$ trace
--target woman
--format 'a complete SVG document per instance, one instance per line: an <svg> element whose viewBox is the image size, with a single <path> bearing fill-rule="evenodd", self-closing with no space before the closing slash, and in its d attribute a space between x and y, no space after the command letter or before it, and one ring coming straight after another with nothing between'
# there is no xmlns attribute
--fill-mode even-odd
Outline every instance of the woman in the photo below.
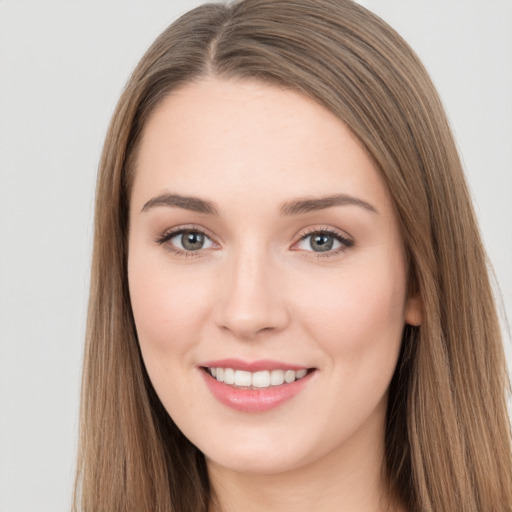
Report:
<svg viewBox="0 0 512 512"><path fill-rule="evenodd" d="M505 401L507 375L485 257L455 146L437 94L416 55L388 25L358 5L346 0L247 0L228 5L205 5L183 16L158 38L136 68L116 109L104 147L97 190L95 242L84 375L77 508L84 510L183 511L258 510L512 511L510 432Z"/></svg>

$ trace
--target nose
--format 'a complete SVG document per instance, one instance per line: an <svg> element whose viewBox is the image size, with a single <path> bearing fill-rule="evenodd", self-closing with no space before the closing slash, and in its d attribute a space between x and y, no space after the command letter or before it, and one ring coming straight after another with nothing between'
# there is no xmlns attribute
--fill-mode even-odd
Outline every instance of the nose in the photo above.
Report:
<svg viewBox="0 0 512 512"><path fill-rule="evenodd" d="M282 286L282 274L277 267L263 251L258 254L248 251L234 256L231 261L227 264L221 280L222 284L217 305L215 317L216 323L219 328L234 335L237 339L252 340L264 334L274 333L282 331L289 324L289 312L287 306L286 293Z"/></svg>

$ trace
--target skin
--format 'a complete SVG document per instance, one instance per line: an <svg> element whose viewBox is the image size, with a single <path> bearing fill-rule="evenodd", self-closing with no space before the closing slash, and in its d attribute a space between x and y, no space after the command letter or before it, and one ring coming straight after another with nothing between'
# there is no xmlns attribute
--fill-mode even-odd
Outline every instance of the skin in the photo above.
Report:
<svg viewBox="0 0 512 512"><path fill-rule="evenodd" d="M158 107L144 128L131 198L128 270L133 312L144 362L158 396L180 429L205 455L214 494L224 511L383 511L389 502L382 470L385 418L388 388L398 357L404 323L418 325L421 321L421 301L416 297L406 297L407 271L399 225L387 190L370 158L344 124L325 108L295 92L255 82L227 81L209 78L171 93ZM273 410L260 413L239 412L222 404L212 396L198 367L201 362L226 358L272 359L317 369L300 394ZM324 197L342 193L369 203L375 211L354 203L292 215L280 214L282 204L299 199ZM195 212L184 208L155 204L144 207L151 199L167 193L198 197L216 204L218 215ZM183 227L204 231L209 238L201 250L178 253L181 235L162 243L156 242L172 229ZM308 232L327 230L351 241L353 245L335 242L333 251L314 252Z"/></svg>

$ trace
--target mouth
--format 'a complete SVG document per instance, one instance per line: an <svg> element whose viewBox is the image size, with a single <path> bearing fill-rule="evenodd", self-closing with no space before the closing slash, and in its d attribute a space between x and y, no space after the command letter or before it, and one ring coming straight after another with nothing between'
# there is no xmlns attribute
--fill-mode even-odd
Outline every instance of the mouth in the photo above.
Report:
<svg viewBox="0 0 512 512"><path fill-rule="evenodd" d="M245 370L236 369L229 367L218 367L212 366L210 367L202 367L202 369L217 381L236 388L249 389L263 389L286 384L290 384L305 377L310 373L314 371L314 368L302 368L297 370L288 368L268 370L262 370L253 372Z"/></svg>
<svg viewBox="0 0 512 512"><path fill-rule="evenodd" d="M259 413L275 409L303 392L315 378L318 368L310 368L269 361L261 361L250 363L234 360L224 360L205 363L198 367L207 387L215 399L224 405L241 412L248 413Z"/></svg>

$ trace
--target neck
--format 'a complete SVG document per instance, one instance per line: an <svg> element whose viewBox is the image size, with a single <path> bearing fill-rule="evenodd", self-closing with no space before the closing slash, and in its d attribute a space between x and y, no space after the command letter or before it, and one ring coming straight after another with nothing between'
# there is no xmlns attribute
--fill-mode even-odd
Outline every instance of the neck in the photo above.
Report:
<svg viewBox="0 0 512 512"><path fill-rule="evenodd" d="M317 509L326 512L404 512L402 508L391 497L384 470L384 424L368 426L371 431L365 432L360 431L340 447L309 463L292 468L286 472L267 474L246 473L229 469L207 459L208 470L213 498L210 512L258 512L265 509L274 512L310 512Z"/></svg>

